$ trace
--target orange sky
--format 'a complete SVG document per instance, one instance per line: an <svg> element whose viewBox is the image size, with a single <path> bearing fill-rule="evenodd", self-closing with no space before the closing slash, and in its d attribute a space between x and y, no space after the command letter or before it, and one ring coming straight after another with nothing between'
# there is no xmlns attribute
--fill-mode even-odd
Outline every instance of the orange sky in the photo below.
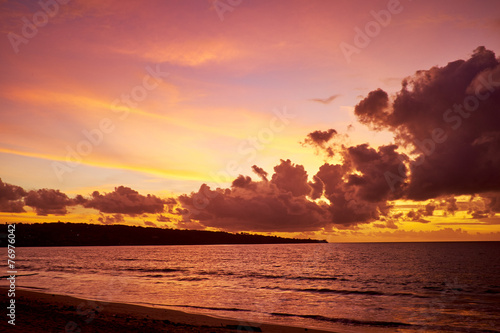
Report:
<svg viewBox="0 0 500 333"><path fill-rule="evenodd" d="M391 130L374 131L359 122L354 112L355 106L371 92L379 87L390 94L400 91L402 80L418 71L468 57L480 45L500 55L500 5L495 1L394 1L330 1L326 0L254 1L201 0L197 1L81 1L57 2L53 0L43 9L37 1L0 1L1 42L0 53L0 177L4 183L20 186L25 190L56 189L73 198L79 194L88 199L95 190L103 194L123 186L164 199L198 191L202 183L227 189L239 174L259 179L251 170L254 164L271 174L282 159L304 166L310 181L324 162L342 163L340 154L328 159L319 148L301 144L310 132L335 128L346 147L367 143L374 148L395 142ZM490 211L488 216L472 217L470 205L488 205L478 197L470 201L471 193L456 193L459 209L450 215L441 196L410 202L405 198L390 198L394 214L404 214L392 219L394 225L376 219L357 224L288 230L266 226L257 231L295 236L319 237L335 241L500 240L500 214ZM25 205L25 212L0 212L2 222L51 222L56 221L112 223L114 214L77 204L68 206L66 214L37 214L33 207ZM164 213L122 214L115 222L174 227L200 227L196 220L188 221L165 208ZM377 29L355 52L346 53L345 45L356 46L357 29L365 29L371 25ZM438 203L433 213L422 222L414 222L407 212L423 209L431 202ZM381 24L375 21L376 13L390 13ZM205 227L235 231L230 227L201 223ZM400 146L398 152L410 153L411 149ZM162 217L170 217L170 222L162 222Z"/></svg>

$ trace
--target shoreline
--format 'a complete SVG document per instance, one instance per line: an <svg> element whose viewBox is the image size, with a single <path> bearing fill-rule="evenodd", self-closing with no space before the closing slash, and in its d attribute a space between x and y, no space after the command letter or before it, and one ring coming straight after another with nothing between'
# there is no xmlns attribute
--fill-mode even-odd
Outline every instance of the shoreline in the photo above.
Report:
<svg viewBox="0 0 500 333"><path fill-rule="evenodd" d="M284 332L297 333L301 332L322 333L333 333L331 331L255 322L243 322L233 319L214 317L208 315L191 313L175 310L123 303L96 301L70 296L28 290L19 288L15 292L16 315L15 320L15 326L8 323L9 318L5 315L8 310L4 310L3 320L0 324L0 328L22 332L26 331L35 332L65 332L69 333L86 332L137 332L138 328L142 332L218 332L267 332L271 333ZM0 289L3 294L7 294L8 289L2 286Z"/></svg>

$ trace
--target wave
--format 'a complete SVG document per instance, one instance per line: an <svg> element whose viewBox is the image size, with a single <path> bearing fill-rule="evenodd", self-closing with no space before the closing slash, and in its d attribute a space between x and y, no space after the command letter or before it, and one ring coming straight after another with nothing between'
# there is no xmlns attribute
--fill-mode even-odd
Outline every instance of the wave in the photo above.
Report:
<svg viewBox="0 0 500 333"><path fill-rule="evenodd" d="M292 280L296 280L319 281L350 281L344 277L336 276L295 276L283 275L269 274L265 274L254 272L239 274L233 272L223 271L197 271L192 274L199 275L204 275L227 276L235 276L235 278L247 278L268 279L277 280L275 279Z"/></svg>
<svg viewBox="0 0 500 333"><path fill-rule="evenodd" d="M49 290L49 288L40 287L28 286L15 286L21 289L27 289L42 290Z"/></svg>
<svg viewBox="0 0 500 333"><path fill-rule="evenodd" d="M163 273L180 272L185 271L187 270L176 268L166 268L156 269L136 268L126 268L121 270L130 271L142 272L151 273Z"/></svg>
<svg viewBox="0 0 500 333"><path fill-rule="evenodd" d="M348 294L356 294L371 295L375 295L379 296L386 295L386 293L378 291L369 290L365 291L355 290L342 290L323 288L306 288L302 289L295 289L295 291L309 292L324 293Z"/></svg>
<svg viewBox="0 0 500 333"><path fill-rule="evenodd" d="M297 314L274 312L269 313L265 312L258 312L278 317L293 317L313 320L321 322L327 322L353 326L368 326L376 328L395 328L416 330L458 332L470 332L469 328L464 328L451 326L430 324L426 325L420 324L414 324L396 321L370 320L361 320L352 318L332 317L328 317L319 315ZM175 305L148 303L141 303L150 305L171 307L178 308L187 308L208 310L217 311L240 312L256 312L251 310L238 308L214 307L190 305ZM494 330L481 330L480 332L488 333L499 332Z"/></svg>
<svg viewBox="0 0 500 333"><path fill-rule="evenodd" d="M187 276L189 277L183 277L177 278L174 280L181 281L198 281L209 280L208 278L198 277L191 277ZM172 275L156 274L149 274L144 276L144 277L155 278L162 278L167 277L172 278Z"/></svg>
<svg viewBox="0 0 500 333"><path fill-rule="evenodd" d="M382 296L406 296L418 298L428 298L427 296L423 296L411 293L395 292L397 293L389 293L381 291L373 290L348 290L340 289L318 288L306 288L300 289L264 286L260 289L270 289L286 291L308 292L315 293L328 293L348 295L359 295Z"/></svg>
<svg viewBox="0 0 500 333"><path fill-rule="evenodd" d="M253 312L252 310L236 308L215 307L200 306L190 305L183 305L169 304L165 304L149 303L141 302L137 304L144 304L158 306L173 307L188 308L201 309L219 311L243 312Z"/></svg>
<svg viewBox="0 0 500 333"><path fill-rule="evenodd" d="M425 325L419 324L414 324L394 321L361 320L349 318L341 318L327 317L319 315L305 315L282 313L278 313L274 312L269 314L276 316L287 317L295 317L307 319L311 319L324 322L341 323L339 324L358 326L368 326L382 328L399 328L406 329L431 331L440 332L471 332L470 328L444 325L426 324ZM486 329L477 331L477 332L490 333L498 332L499 331Z"/></svg>
<svg viewBox="0 0 500 333"><path fill-rule="evenodd" d="M306 319L312 319L320 321L325 321L345 324L356 325L370 326L387 327L393 327L391 328L400 327L410 327L415 325L401 322L383 321L368 321L346 318L340 318L328 317L317 315L303 315L283 313L272 313L270 314L275 316L294 317L298 317Z"/></svg>
<svg viewBox="0 0 500 333"><path fill-rule="evenodd" d="M197 281L210 280L207 278L191 277L186 277L182 278L179 278L175 280L182 281Z"/></svg>
<svg viewBox="0 0 500 333"><path fill-rule="evenodd" d="M31 273L29 274L15 274L16 277L25 276L31 276L40 274L38 273ZM0 279L9 278L10 276L11 275L7 275L3 276L0 276Z"/></svg>
<svg viewBox="0 0 500 333"><path fill-rule="evenodd" d="M146 275L143 277L155 278L159 278L166 277L165 275L159 274L148 274L150 275Z"/></svg>
<svg viewBox="0 0 500 333"><path fill-rule="evenodd" d="M484 293L489 294L496 294L500 293L500 290L498 289L488 289L484 291Z"/></svg>

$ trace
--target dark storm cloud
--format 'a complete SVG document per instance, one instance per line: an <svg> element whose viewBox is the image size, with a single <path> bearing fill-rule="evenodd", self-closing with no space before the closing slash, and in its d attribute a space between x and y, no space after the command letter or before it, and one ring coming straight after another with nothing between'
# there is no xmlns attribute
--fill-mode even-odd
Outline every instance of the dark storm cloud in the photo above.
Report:
<svg viewBox="0 0 500 333"><path fill-rule="evenodd" d="M32 207L38 215L43 215L43 216L51 214L56 215L63 215L67 214L67 207L75 205L81 203L82 197L80 196L76 199L70 199L66 194L54 189L41 189L37 190L33 190L28 192L24 200L26 205Z"/></svg>
<svg viewBox="0 0 500 333"><path fill-rule="evenodd" d="M418 71L415 75L404 80L400 91L392 97L380 89L373 91L355 107L355 113L360 121L375 129L385 129L393 132L397 143L407 147L412 147L420 157L411 163L411 177L398 179L397 182L406 182L405 197L414 200L422 200L444 196L500 191L500 65L493 52L481 47L476 49L469 59L453 61L444 66Z"/></svg>
<svg viewBox="0 0 500 333"><path fill-rule="evenodd" d="M94 208L103 213L111 213L124 214L132 216L148 213L162 213L164 210L164 201L158 197L149 194L145 196L140 194L136 191L128 187L118 186L113 192L101 194L97 191L94 191L91 198L82 205L87 208Z"/></svg>
<svg viewBox="0 0 500 333"><path fill-rule="evenodd" d="M24 189L18 186L5 183L0 179L0 212L11 212L16 213L21 212L25 212L24 208L24 201L21 199L27 194Z"/></svg>

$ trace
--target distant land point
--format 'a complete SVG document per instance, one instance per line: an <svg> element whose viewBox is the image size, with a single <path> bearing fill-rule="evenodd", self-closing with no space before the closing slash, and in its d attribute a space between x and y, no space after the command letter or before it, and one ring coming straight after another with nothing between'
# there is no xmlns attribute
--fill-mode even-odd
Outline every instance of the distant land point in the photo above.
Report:
<svg viewBox="0 0 500 333"><path fill-rule="evenodd" d="M55 223L36 223L32 224L16 223L16 242L15 246L22 247L74 246L120 246L143 245L200 245L233 244L280 244L303 243L327 243L326 240L301 239L272 236L256 235L245 233L232 233L220 231L189 230L171 229L121 225L103 225L80 223L68 223L59 222ZM0 246L7 246L6 234L0 232Z"/></svg>

